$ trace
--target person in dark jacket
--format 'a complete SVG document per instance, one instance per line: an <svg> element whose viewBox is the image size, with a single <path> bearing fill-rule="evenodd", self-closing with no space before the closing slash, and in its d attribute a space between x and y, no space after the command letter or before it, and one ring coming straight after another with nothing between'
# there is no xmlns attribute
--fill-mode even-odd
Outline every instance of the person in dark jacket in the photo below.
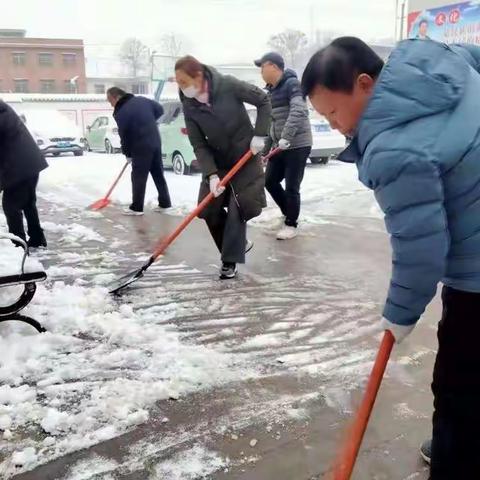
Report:
<svg viewBox="0 0 480 480"><path fill-rule="evenodd" d="M213 238L221 254L222 262L220 279L235 278L237 271L237 264L245 262L245 253L251 246L246 238L246 222L259 215L266 204L264 188L264 174L259 154L264 148L270 122L271 107L267 94L257 87L239 80L231 76L223 76L214 69L202 64L193 57L187 56L177 61L175 68L176 79L181 91L180 96L183 106L188 135L203 173L199 196L199 202L211 191L216 198L200 215L206 222ZM226 189L218 186L222 178L250 148L254 154L253 158L236 174ZM253 128L243 102L257 106L257 119Z"/></svg>
<svg viewBox="0 0 480 480"><path fill-rule="evenodd" d="M262 76L267 85L272 105L272 123L266 151L276 145L284 151L277 155L268 162L266 173L266 188L279 207L285 218L284 225L277 235L277 239L282 240L292 239L296 236L301 203L300 189L303 178L307 160L310 154L312 145L312 136L307 105L302 95L300 84L294 71L285 68L283 57L274 51L266 54L260 59L254 62L256 66L261 67ZM281 185L285 179L285 189Z"/></svg>
<svg viewBox="0 0 480 480"><path fill-rule="evenodd" d="M49 166L24 123L11 107L0 100L0 191L3 191L2 205L7 222L9 232L26 241L23 215L25 215L28 231L28 246L32 248L46 247L47 243L40 222L36 204L36 189L40 172Z"/></svg>
<svg viewBox="0 0 480 480"><path fill-rule="evenodd" d="M151 174L158 192L158 206L157 211L170 208L171 202L167 183L164 176L161 145L161 140L158 128L157 122L163 113L163 107L158 103L145 97L130 95L117 87L112 87L107 92L107 97L114 110L114 117L117 124L123 153L132 164L132 204L123 211L125 215L143 215L144 203L146 186L149 173Z"/></svg>
<svg viewBox="0 0 480 480"><path fill-rule="evenodd" d="M433 434L430 453L426 443L422 449L424 457L431 457L431 480L479 479L480 377L480 352L478 347L480 332L480 110L480 48L472 45L448 45L428 40L409 40L400 42L385 65L372 49L356 37L342 37L314 55L306 67L302 81L303 89L317 111L327 117L333 127L354 138L339 159L356 163L361 182L374 191L376 199L385 214L386 227L391 236L392 253L392 275L381 328L391 331L398 343L410 333L434 296L439 282L443 283L443 315L438 327L438 351L434 368L432 388L434 397Z"/></svg>

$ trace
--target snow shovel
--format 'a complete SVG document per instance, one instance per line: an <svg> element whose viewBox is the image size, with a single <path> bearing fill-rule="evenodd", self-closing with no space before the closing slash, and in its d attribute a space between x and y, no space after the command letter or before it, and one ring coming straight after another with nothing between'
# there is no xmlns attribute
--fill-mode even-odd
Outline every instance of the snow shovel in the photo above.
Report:
<svg viewBox="0 0 480 480"><path fill-rule="evenodd" d="M202 201L181 223L167 238L160 242L148 260L138 269L120 278L110 286L110 294L117 294L124 288L141 278L145 272L156 260L173 242L184 230L214 198L213 194L209 193ZM249 161L252 156L252 152L248 150L220 182L219 187L225 187L241 168ZM281 150L277 148L271 151L266 158L270 158Z"/></svg>
<svg viewBox="0 0 480 480"><path fill-rule="evenodd" d="M129 163L128 161L127 161L118 175L110 188L107 193L104 197L98 200L89 206L88 208L92 210L99 210L104 208L110 204L110 200L109 198L114 189L115 188L126 169Z"/></svg>
<svg viewBox="0 0 480 480"><path fill-rule="evenodd" d="M387 330L384 334L367 386L365 393L351 428L348 433L349 435L342 448L333 469L333 480L349 480L351 476L368 423L385 370L395 341L391 332Z"/></svg>

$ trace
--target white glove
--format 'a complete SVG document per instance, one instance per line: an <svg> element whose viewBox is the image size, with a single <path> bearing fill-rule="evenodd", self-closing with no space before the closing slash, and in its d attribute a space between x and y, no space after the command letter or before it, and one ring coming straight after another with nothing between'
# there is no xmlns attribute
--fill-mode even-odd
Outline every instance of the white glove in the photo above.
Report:
<svg viewBox="0 0 480 480"><path fill-rule="evenodd" d="M209 177L209 181L210 191L214 196L216 198L223 194L225 190L225 186L219 187L220 181L218 175L212 175Z"/></svg>
<svg viewBox="0 0 480 480"><path fill-rule="evenodd" d="M254 136L251 141L250 148L253 154L255 155L263 151L265 147L266 137Z"/></svg>
<svg viewBox="0 0 480 480"><path fill-rule="evenodd" d="M285 139L281 138L278 143L278 147L282 150L286 150L290 148L291 143Z"/></svg>
<svg viewBox="0 0 480 480"><path fill-rule="evenodd" d="M128 164L131 164L132 162L132 158L130 157L126 157L126 160Z"/></svg>
<svg viewBox="0 0 480 480"><path fill-rule="evenodd" d="M384 318L383 317L380 323L380 327L381 331L389 330L393 335L395 339L395 343L398 344L400 343L411 333L415 326L415 324L409 325L407 326L395 324Z"/></svg>

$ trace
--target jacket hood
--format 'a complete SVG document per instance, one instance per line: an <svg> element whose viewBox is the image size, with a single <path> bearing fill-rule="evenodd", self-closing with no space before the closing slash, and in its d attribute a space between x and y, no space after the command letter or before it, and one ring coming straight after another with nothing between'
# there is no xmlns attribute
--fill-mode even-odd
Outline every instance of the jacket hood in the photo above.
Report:
<svg viewBox="0 0 480 480"><path fill-rule="evenodd" d="M135 96L134 95L129 93L127 93L121 97L116 104L114 110L114 114L116 114L127 101L128 101Z"/></svg>
<svg viewBox="0 0 480 480"><path fill-rule="evenodd" d="M371 98L359 123L355 143L362 155L369 142L380 133L416 119L436 114L455 107L463 96L468 79L469 65L462 57L450 49L447 45L427 40L407 40L402 42L392 53L378 79Z"/></svg>
<svg viewBox="0 0 480 480"><path fill-rule="evenodd" d="M210 66L203 65L204 75L208 82L209 86L209 95L210 97L214 96L217 90L222 77L222 75L214 68ZM193 98L187 98L179 88L179 96L182 103L187 101L193 104L199 103Z"/></svg>

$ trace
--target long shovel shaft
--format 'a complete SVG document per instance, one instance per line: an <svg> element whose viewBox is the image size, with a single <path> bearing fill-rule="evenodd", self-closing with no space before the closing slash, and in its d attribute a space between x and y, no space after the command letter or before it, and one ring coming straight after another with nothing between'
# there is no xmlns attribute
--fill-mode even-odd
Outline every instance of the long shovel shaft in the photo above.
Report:
<svg viewBox="0 0 480 480"><path fill-rule="evenodd" d="M165 251L192 221L200 214L215 197L212 193L209 193L198 205L181 223L171 234L158 245L151 257L149 264L153 263L157 258L165 252ZM252 157L252 153L249 149L220 182L219 187L225 187L237 173ZM268 159L280 151L278 148L271 151L264 159Z"/></svg>
<svg viewBox="0 0 480 480"><path fill-rule="evenodd" d="M394 344L394 337L390 331L385 331L367 386L366 390L348 437L342 449L335 465L333 479L336 480L350 480L359 451L374 405Z"/></svg>
<svg viewBox="0 0 480 480"><path fill-rule="evenodd" d="M122 169L110 188L104 198L108 200L110 196L120 180L129 164L128 160L124 165Z"/></svg>

